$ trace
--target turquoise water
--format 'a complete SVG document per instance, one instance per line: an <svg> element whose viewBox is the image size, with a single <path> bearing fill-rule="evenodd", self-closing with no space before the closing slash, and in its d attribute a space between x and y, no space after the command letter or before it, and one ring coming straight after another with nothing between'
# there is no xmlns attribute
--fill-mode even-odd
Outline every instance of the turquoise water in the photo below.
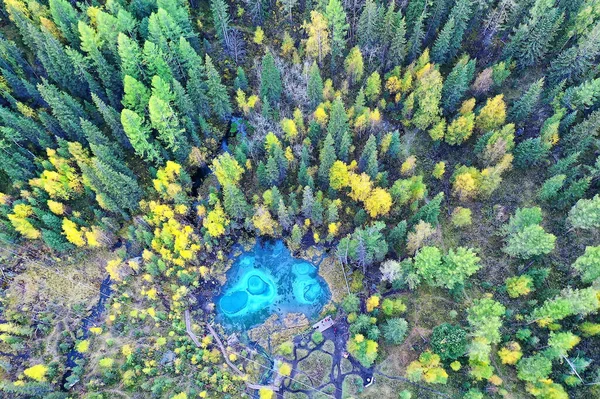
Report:
<svg viewBox="0 0 600 399"><path fill-rule="evenodd" d="M310 319L317 316L330 297L329 289L325 281L319 276L317 267L309 262L294 258L281 240L270 242L258 242L253 249L238 256L227 273L227 282L224 286L221 294L216 298L217 310L217 320L229 329L246 330L262 323L272 314L277 313L282 319L288 313L303 313Z"/></svg>

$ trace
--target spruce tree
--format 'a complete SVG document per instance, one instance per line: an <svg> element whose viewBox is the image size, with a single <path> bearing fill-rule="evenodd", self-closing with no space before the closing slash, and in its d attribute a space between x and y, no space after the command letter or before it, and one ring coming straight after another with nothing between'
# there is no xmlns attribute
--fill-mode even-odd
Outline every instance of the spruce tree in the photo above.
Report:
<svg viewBox="0 0 600 399"><path fill-rule="evenodd" d="M337 97L334 101L331 107L331 111L327 128L327 133L333 137L336 144L336 148L341 149L341 141L343 136L345 132L349 130L348 117L343 103L340 97Z"/></svg>
<svg viewBox="0 0 600 399"><path fill-rule="evenodd" d="M377 141L375 136L371 134L364 147L359 161L359 168L361 172L364 172L372 178L370 179L375 179L379 171L378 159L377 148Z"/></svg>
<svg viewBox="0 0 600 399"><path fill-rule="evenodd" d="M78 47L79 43L79 35L77 30L77 26L79 19L77 12L68 0L49 0L48 5L49 5L50 13L54 22L57 26L62 34L73 47Z"/></svg>
<svg viewBox="0 0 600 399"><path fill-rule="evenodd" d="M139 80L143 79L145 73L143 65L143 54L137 42L121 32L118 37L118 53L121 60L121 73L124 78L127 75Z"/></svg>
<svg viewBox="0 0 600 399"><path fill-rule="evenodd" d="M423 41L425 37L424 26L424 22L427 15L425 8L420 14L416 15L416 19L410 31L411 32L408 39L408 60L411 61L415 59L421 53L421 49ZM407 25L410 29L411 24L407 22Z"/></svg>
<svg viewBox="0 0 600 399"><path fill-rule="evenodd" d="M442 91L442 103L447 114L451 114L454 113L466 94L473 79L475 70L475 60L469 60L469 56L467 55L461 57L445 80Z"/></svg>
<svg viewBox="0 0 600 399"><path fill-rule="evenodd" d="M226 184L223 190L223 202L224 208L228 215L234 219L241 220L248 216L249 212L249 206L243 193L240 188L233 184Z"/></svg>
<svg viewBox="0 0 600 399"><path fill-rule="evenodd" d="M159 163L163 158L161 146L153 139L149 128L142 117L141 117L135 112L128 109L123 109L121 113L121 122L124 130L136 153L136 154L150 162Z"/></svg>
<svg viewBox="0 0 600 399"><path fill-rule="evenodd" d="M343 52L346 44L346 36L349 25L347 24L345 11L340 0L330 0L325 10L326 11L325 15L327 19L329 28L329 32L331 36L331 68L333 72L335 70L336 60Z"/></svg>
<svg viewBox="0 0 600 399"><path fill-rule="evenodd" d="M523 122L532 112L539 101L544 85L544 78L541 78L530 85L526 92L513 104L509 114L509 119L515 122Z"/></svg>
<svg viewBox="0 0 600 399"><path fill-rule="evenodd" d="M396 24L387 57L387 65L388 69L402 65L405 60L408 50L406 36L406 25L405 20L402 16L399 10Z"/></svg>
<svg viewBox="0 0 600 399"><path fill-rule="evenodd" d="M228 45L230 38L230 21L228 8L228 4L223 0L210 0L210 7L212 15L214 27L218 38L220 39L223 45Z"/></svg>
<svg viewBox="0 0 600 399"><path fill-rule="evenodd" d="M370 53L376 46L379 41L379 36L382 26L383 21L380 18L380 14L378 4L373 0L367 0L359 19L357 32L358 34L358 42L361 48Z"/></svg>
<svg viewBox="0 0 600 399"><path fill-rule="evenodd" d="M292 225L292 220L290 216L289 212L282 198L280 198L278 204L277 209L277 213L279 221L279 222L285 231L289 231Z"/></svg>
<svg viewBox="0 0 600 399"><path fill-rule="evenodd" d="M221 77L215 68L210 57L206 55L205 63L206 71L206 78L207 94L210 101L211 107L213 114L222 119L226 119L231 115L232 110L230 101L226 86L222 84Z"/></svg>
<svg viewBox="0 0 600 399"><path fill-rule="evenodd" d="M303 191L302 212L305 218L309 219L312 217L313 211L314 202L315 202L313 194L311 187L307 186L305 186Z"/></svg>
<svg viewBox="0 0 600 399"><path fill-rule="evenodd" d="M311 108L315 108L321 103L323 96L323 81L320 72L319 68L316 62L313 62L312 66L310 67L307 88L307 95L310 102Z"/></svg>
<svg viewBox="0 0 600 399"><path fill-rule="evenodd" d="M450 13L448 21L452 20L454 27L452 30L452 39L450 40L445 59L450 60L456 56L462 44L463 38L469 22L471 18L474 7L473 0L457 0Z"/></svg>
<svg viewBox="0 0 600 399"><path fill-rule="evenodd" d="M110 199L118 206L120 211L133 211L137 209L142 196L142 192L135 179L132 178L116 171L106 164L98 159L94 159L94 170L102 184L102 188L99 188L103 195Z"/></svg>
<svg viewBox="0 0 600 399"><path fill-rule="evenodd" d="M240 89L244 91L248 89L248 81L245 72L243 68L238 66L236 72L236 77L234 81L234 90L236 90Z"/></svg>
<svg viewBox="0 0 600 399"><path fill-rule="evenodd" d="M280 73L276 65L273 56L270 52L267 52L262 60L261 75L261 84L260 91L261 97L266 98L272 106L274 105L278 105L283 91L281 77Z"/></svg>
<svg viewBox="0 0 600 399"><path fill-rule="evenodd" d="M336 160L335 146L335 142L331 134L327 134L319 154L319 163L318 174L319 182L322 187L327 187L329 180L329 176L330 170Z"/></svg>
<svg viewBox="0 0 600 399"><path fill-rule="evenodd" d="M455 25L454 18L450 17L439 34L432 48L431 57L434 62L440 64L444 64L448 61L448 57L450 52L450 43L453 38L456 26Z"/></svg>

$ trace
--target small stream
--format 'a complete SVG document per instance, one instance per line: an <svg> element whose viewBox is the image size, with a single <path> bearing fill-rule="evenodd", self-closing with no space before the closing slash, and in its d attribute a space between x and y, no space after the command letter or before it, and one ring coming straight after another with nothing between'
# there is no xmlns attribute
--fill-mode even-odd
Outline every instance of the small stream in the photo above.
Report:
<svg viewBox="0 0 600 399"><path fill-rule="evenodd" d="M77 340L86 340L89 336L89 329L92 327L103 324L103 314L105 310L107 301L110 297L112 291L111 286L111 280L109 275L101 283L99 294L99 299L97 303L90 311L89 315L82 320L81 330L82 334ZM78 352L73 347L67 354L66 367L68 368L63 377L62 385L64 385L69 377L72 373L72 369L77 366L76 361L83 358L82 354Z"/></svg>

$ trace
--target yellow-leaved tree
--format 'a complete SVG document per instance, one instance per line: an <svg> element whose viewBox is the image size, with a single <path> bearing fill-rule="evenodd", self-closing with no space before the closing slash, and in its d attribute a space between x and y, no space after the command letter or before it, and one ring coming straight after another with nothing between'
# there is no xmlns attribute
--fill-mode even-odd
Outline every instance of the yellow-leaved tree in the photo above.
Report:
<svg viewBox="0 0 600 399"><path fill-rule="evenodd" d="M348 165L343 162L338 160L339 161L335 161L330 170L329 179L330 177L330 187L336 190L339 190L346 187L350 184L350 173L348 169Z"/></svg>
<svg viewBox="0 0 600 399"><path fill-rule="evenodd" d="M40 382L45 381L46 374L48 370L49 369L45 366L41 364L37 364L24 370L24 375L36 381Z"/></svg>
<svg viewBox="0 0 600 399"><path fill-rule="evenodd" d="M369 176L365 173L358 174L354 173L350 173L350 185L351 191L349 195L353 200L358 201L365 201L371 193L372 187L372 183Z"/></svg>
<svg viewBox="0 0 600 399"><path fill-rule="evenodd" d="M221 236L225 233L225 229L229 224L230 222L225 213L219 201L214 208L208 213L206 217L203 221L203 225L207 230L211 237L217 237Z"/></svg>
<svg viewBox="0 0 600 399"><path fill-rule="evenodd" d="M392 198L390 194L384 189L379 187L372 190L370 194L367 198L364 203L365 208L369 215L373 218L380 216L384 216L388 214L391 208L392 202Z"/></svg>
<svg viewBox="0 0 600 399"><path fill-rule="evenodd" d="M212 166L212 170L217 178L217 179L222 186L226 186L228 184L232 184L236 185L241 179L244 170L242 166L240 166L236 159L232 157L229 153L225 152L213 160Z"/></svg>

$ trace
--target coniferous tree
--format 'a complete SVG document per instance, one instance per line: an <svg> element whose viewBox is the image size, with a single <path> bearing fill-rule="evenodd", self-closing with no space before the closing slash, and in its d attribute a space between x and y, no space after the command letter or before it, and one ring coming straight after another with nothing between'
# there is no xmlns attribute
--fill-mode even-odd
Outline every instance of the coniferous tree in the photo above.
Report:
<svg viewBox="0 0 600 399"><path fill-rule="evenodd" d="M311 67L310 66L307 88L307 92L308 98L310 102L311 108L314 108L320 104L322 100L323 96L323 82L318 65L314 61Z"/></svg>
<svg viewBox="0 0 600 399"><path fill-rule="evenodd" d="M580 81L594 65L593 61L600 53L600 21L593 28L586 36L580 38L577 44L561 52L552 62L549 69L549 83L555 86L564 80L568 83L579 83Z"/></svg>
<svg viewBox="0 0 600 399"><path fill-rule="evenodd" d="M52 111L52 115L56 118L67 138L74 141L85 142L85 137L78 122L80 118L85 118L86 114L80 103L68 94L60 91L57 87L43 80L43 84L38 85L38 89L45 101L49 104Z"/></svg>
<svg viewBox="0 0 600 399"><path fill-rule="evenodd" d="M136 153L143 158L151 162L158 163L163 157L162 155L163 151L161 146L153 140L150 130L143 118L133 111L124 108L121 113L121 122L124 130Z"/></svg>
<svg viewBox="0 0 600 399"><path fill-rule="evenodd" d="M377 141L374 135L371 134L368 139L362 152L359 162L359 168L361 172L365 172L371 179L375 179L379 171L378 157L377 150Z"/></svg>
<svg viewBox="0 0 600 399"><path fill-rule="evenodd" d="M522 122L531 114L538 103L541 95L544 84L544 78L541 78L529 86L527 90L513 105L509 113L510 120L517 122Z"/></svg>
<svg viewBox="0 0 600 399"><path fill-rule="evenodd" d="M348 117L344 105L341 98L337 97L334 101L331 107L331 111L327 128L327 133L332 136L336 144L336 148L341 149L341 143L343 135L349 130Z"/></svg>
<svg viewBox="0 0 600 399"><path fill-rule="evenodd" d="M408 10L407 13L407 25L409 29L410 34L408 38L408 60L411 61L415 59L421 51L422 44L425 37L424 24L427 14L426 4L423 9L420 13L415 16L416 18L412 26L408 21ZM408 4L412 4L412 2Z"/></svg>
<svg viewBox="0 0 600 399"><path fill-rule="evenodd" d="M261 82L260 93L262 97L267 99L271 105L279 104L279 101L283 90L280 72L275 63L273 56L270 52L267 52L262 60L261 75Z"/></svg>
<svg viewBox="0 0 600 399"><path fill-rule="evenodd" d="M526 22L522 24L516 29L504 51L504 56L514 58L520 68L524 68L535 65L541 61L547 53L555 35L561 24L564 17L558 8L553 6L553 2L549 2L541 0L536 0L534 5Z"/></svg>
<svg viewBox="0 0 600 399"><path fill-rule="evenodd" d="M104 120L111 130L113 137L125 148L132 148L132 147L123 129L122 125L120 121L120 116L118 112L113 108L105 103L94 93L92 93L92 99L98 110L102 116Z"/></svg>
<svg viewBox="0 0 600 399"><path fill-rule="evenodd" d="M226 86L222 84L221 77L215 68L210 57L206 55L205 65L206 69L206 79L207 93L211 106L212 112L221 119L227 119L231 114L232 110L230 101Z"/></svg>
<svg viewBox="0 0 600 399"><path fill-rule="evenodd" d="M336 160L335 146L335 142L331 134L328 133L324 141L321 149L319 155L319 167L318 172L319 182L321 186L326 187L329 181L329 176L330 170Z"/></svg>
<svg viewBox="0 0 600 399"><path fill-rule="evenodd" d="M380 9L374 0L367 0L359 19L357 31L358 35L358 41L360 48L368 54L372 54L375 50L379 41L379 36L382 26L383 21L381 19Z"/></svg>
<svg viewBox="0 0 600 399"><path fill-rule="evenodd" d="M449 114L454 113L464 97L473 79L475 70L475 60L469 60L469 56L467 55L461 57L445 80L442 91L442 101L445 111Z"/></svg>
<svg viewBox="0 0 600 399"><path fill-rule="evenodd" d="M314 197L311 187L307 186L305 186L303 191L302 212L305 218L310 219L312 216L313 212L313 208L315 200Z"/></svg>
<svg viewBox="0 0 600 399"><path fill-rule="evenodd" d="M79 36L77 26L79 20L77 12L70 2L63 0L50 0L48 4L52 18L62 34L73 47L78 47L79 43Z"/></svg>
<svg viewBox="0 0 600 399"><path fill-rule="evenodd" d="M143 63L143 54L137 42L121 32L118 37L118 53L121 60L121 73L123 77L128 75L139 80L143 79L145 74Z"/></svg>
<svg viewBox="0 0 600 399"><path fill-rule="evenodd" d="M396 21L391 42L387 56L387 67L390 69L396 66L402 65L407 55L408 51L406 36L406 27L405 18L403 18L400 11L397 11ZM389 7L393 7L391 3Z"/></svg>
<svg viewBox="0 0 600 399"><path fill-rule="evenodd" d="M445 60L451 60L456 56L462 44L463 38L472 15L474 7L473 4L473 0L457 0L450 13L448 23L452 21L454 27L452 30L452 38L447 49Z"/></svg>
<svg viewBox="0 0 600 399"><path fill-rule="evenodd" d="M332 71L335 70L336 60L342 53L346 44L346 38L348 27L345 11L340 0L330 0L325 10L326 11L325 15L328 22L329 32L331 36L331 67Z"/></svg>
<svg viewBox="0 0 600 399"><path fill-rule="evenodd" d="M249 212L249 206L243 193L235 184L225 184L223 191L223 203L225 210L229 216L237 220L241 220L248 216Z"/></svg>
<svg viewBox="0 0 600 399"><path fill-rule="evenodd" d="M112 211L132 211L138 208L142 196L142 192L137 183L136 180L113 169L109 166L98 159L94 159L93 166L94 173L98 176L99 181L103 184L101 187L96 187L102 194L105 198L109 198L119 208Z"/></svg>
<svg viewBox="0 0 600 399"><path fill-rule="evenodd" d="M217 36L221 40L222 44L227 46L230 41L230 20L228 7L227 3L223 0L211 0L210 5L214 26Z"/></svg>
<svg viewBox="0 0 600 399"><path fill-rule="evenodd" d="M450 50L450 44L453 38L456 28L454 18L450 17L439 34L432 48L431 57L433 61L440 64L444 64L448 61Z"/></svg>
<svg viewBox="0 0 600 399"><path fill-rule="evenodd" d="M236 90L240 89L244 91L247 90L248 86L248 82L244 69L241 67L237 67L236 73L236 77L234 81L234 90Z"/></svg>

